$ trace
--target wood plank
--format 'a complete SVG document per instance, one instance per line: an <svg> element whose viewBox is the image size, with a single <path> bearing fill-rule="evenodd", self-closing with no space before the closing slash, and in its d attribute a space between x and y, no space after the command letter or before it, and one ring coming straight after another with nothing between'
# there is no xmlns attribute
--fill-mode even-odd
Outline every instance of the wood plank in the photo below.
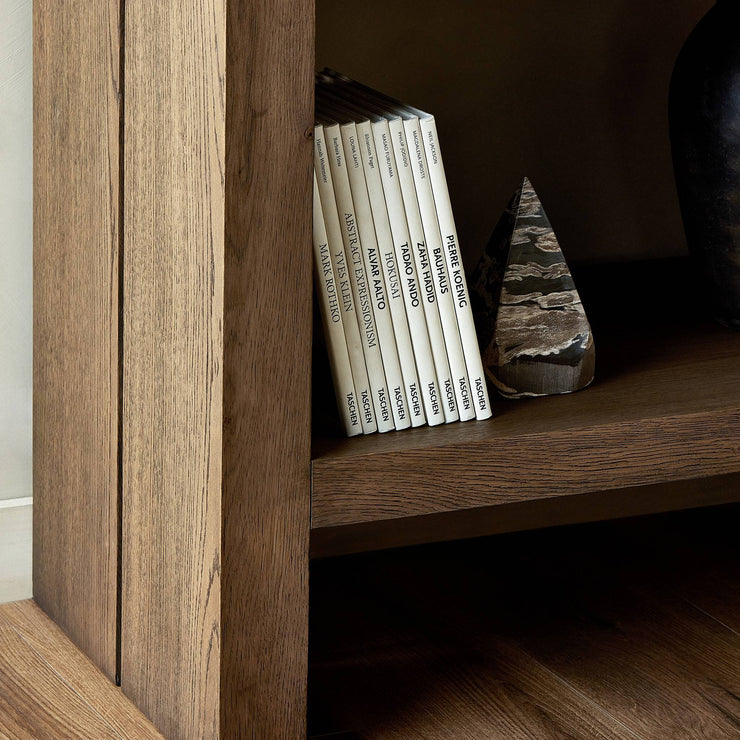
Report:
<svg viewBox="0 0 740 740"><path fill-rule="evenodd" d="M436 600L437 592L429 585L435 574L412 556L409 560L388 558L349 562L344 566L332 563L312 575L315 592L312 604L319 612L313 616L311 689L312 693L312 723L316 732L351 730L364 740L437 740L487 738L492 740L570 738L633 739L637 736L508 640L506 634L479 627L473 632L466 630L469 621L456 622L449 619L457 610L451 602ZM496 608L487 615L495 626ZM420 574L423 582L421 589L415 580Z"/></svg>
<svg viewBox="0 0 740 740"><path fill-rule="evenodd" d="M131 702L125 698L119 689L97 670L85 655L77 649L32 600L3 605L0 609L0 619L4 619L58 677L60 681L67 685L119 735L124 738L162 738L162 736Z"/></svg>
<svg viewBox="0 0 740 740"><path fill-rule="evenodd" d="M224 390L223 572L221 736L283 740L306 738L306 695L308 640L308 558L310 515L310 377L312 274L311 231L311 133L313 120L313 0L258 0L228 3L227 54L226 212Z"/></svg>
<svg viewBox="0 0 740 740"><path fill-rule="evenodd" d="M314 457L312 527L319 528L430 514L536 499L740 472L740 452L735 441L740 435L740 335L700 323L691 326L653 327L638 337L606 336L599 347L602 372L593 388L574 395L496 404L497 417L489 421L407 431L403 433L319 443Z"/></svg>
<svg viewBox="0 0 740 740"><path fill-rule="evenodd" d="M736 737L740 721L740 634L677 592L678 585L719 605L724 593L739 593L740 559L736 535L740 507L735 506L632 521L557 529L314 563L312 582L315 593L312 653L312 702L315 731L353 730L362 738L414 737L427 718L438 723L419 737L448 737L645 737ZM584 719L593 711L605 723L591 736ZM679 567L693 558L702 564L694 570ZM715 570L722 571L720 582L706 577ZM733 596L726 611L738 608Z"/></svg>
<svg viewBox="0 0 740 740"><path fill-rule="evenodd" d="M640 564L627 555L627 568L610 541L597 543L595 536L568 557L537 558L534 574L509 611L509 635L535 658L641 736L648 738L679 737L736 737L740 723L740 636L677 596L664 584L671 571L661 570L642 575ZM652 547L660 551L663 541L656 536Z"/></svg>
<svg viewBox="0 0 740 740"><path fill-rule="evenodd" d="M121 675L122 688L168 738L218 738L219 734L219 702L223 336L225 68L225 3L221 0L200 3L131 3L126 6L125 101L125 186L123 414L123 511Z"/></svg>
<svg viewBox="0 0 740 740"><path fill-rule="evenodd" d="M4 607L0 607L0 737L16 740L36 740L40 738L53 738L63 740L85 737L92 737L104 740L122 740L121 736L43 660L13 628L4 616ZM105 677L99 674L101 681L107 681Z"/></svg>
<svg viewBox="0 0 740 740"><path fill-rule="evenodd" d="M396 518L353 525L316 528L311 531L311 558L320 558L413 545L438 542L586 522L592 522L735 502L740 500L740 473L676 482L539 499L416 517Z"/></svg>
<svg viewBox="0 0 740 740"><path fill-rule="evenodd" d="M59 3L34 2L34 443L34 496L33 578L36 600L109 677L114 678L116 665L117 558L118 336L119 190L119 1L109 0L92 4L79 0L65 0Z"/></svg>
<svg viewBox="0 0 740 740"><path fill-rule="evenodd" d="M548 740L566 737L583 740L634 740L639 737L564 683L523 651L514 649L502 641L496 641L483 652L468 652L463 661L441 638L418 647L418 638L407 633L390 638L380 657L369 654L346 667L327 666L312 673L312 678L334 708L333 722L346 723L364 740L379 738L386 740L441 740L477 738L496 740Z"/></svg>

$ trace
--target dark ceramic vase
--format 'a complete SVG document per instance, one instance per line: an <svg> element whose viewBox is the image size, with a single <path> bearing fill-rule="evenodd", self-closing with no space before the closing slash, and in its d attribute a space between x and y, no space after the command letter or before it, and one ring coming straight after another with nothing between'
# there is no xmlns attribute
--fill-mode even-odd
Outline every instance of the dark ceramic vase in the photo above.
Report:
<svg viewBox="0 0 740 740"><path fill-rule="evenodd" d="M669 101L671 143L678 194L689 249L702 275L715 317L723 323L740 329L740 0L719 0L694 29L678 56L671 81Z"/></svg>

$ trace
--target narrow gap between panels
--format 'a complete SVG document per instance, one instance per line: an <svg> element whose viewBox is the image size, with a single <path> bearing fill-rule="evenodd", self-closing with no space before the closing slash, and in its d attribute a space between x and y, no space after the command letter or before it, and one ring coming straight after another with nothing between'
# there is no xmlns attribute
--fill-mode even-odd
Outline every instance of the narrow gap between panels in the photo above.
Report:
<svg viewBox="0 0 740 740"><path fill-rule="evenodd" d="M117 685L121 686L121 669L122 591L123 549L123 418L124 392L123 386L124 334L124 197L125 93L125 0L119 0L119 72L118 95L119 100L118 167L118 302L118 381L117 494L117 572L116 595L116 638L115 681Z"/></svg>

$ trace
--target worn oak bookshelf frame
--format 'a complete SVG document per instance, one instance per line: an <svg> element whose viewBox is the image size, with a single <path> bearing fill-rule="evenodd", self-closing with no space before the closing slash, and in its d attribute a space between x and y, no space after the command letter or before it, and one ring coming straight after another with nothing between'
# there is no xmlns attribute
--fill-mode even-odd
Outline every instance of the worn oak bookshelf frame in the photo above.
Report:
<svg viewBox="0 0 740 740"><path fill-rule="evenodd" d="M737 337L703 326L676 331L639 371L625 367L583 395L506 408L492 421L356 440L312 438L310 406L311 306L310 189L314 13L313 0L218 0L150 4L119 1L37 0L34 5L34 599L169 738L305 737L310 557L740 500L740 348Z"/></svg>

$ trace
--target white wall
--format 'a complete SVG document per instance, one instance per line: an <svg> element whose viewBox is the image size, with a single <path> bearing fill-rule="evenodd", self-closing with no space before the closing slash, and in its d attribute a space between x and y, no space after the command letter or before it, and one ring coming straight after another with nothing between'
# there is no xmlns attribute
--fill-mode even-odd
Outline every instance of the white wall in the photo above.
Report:
<svg viewBox="0 0 740 740"><path fill-rule="evenodd" d="M32 409L32 0L0 0L0 602L30 597L31 581Z"/></svg>

